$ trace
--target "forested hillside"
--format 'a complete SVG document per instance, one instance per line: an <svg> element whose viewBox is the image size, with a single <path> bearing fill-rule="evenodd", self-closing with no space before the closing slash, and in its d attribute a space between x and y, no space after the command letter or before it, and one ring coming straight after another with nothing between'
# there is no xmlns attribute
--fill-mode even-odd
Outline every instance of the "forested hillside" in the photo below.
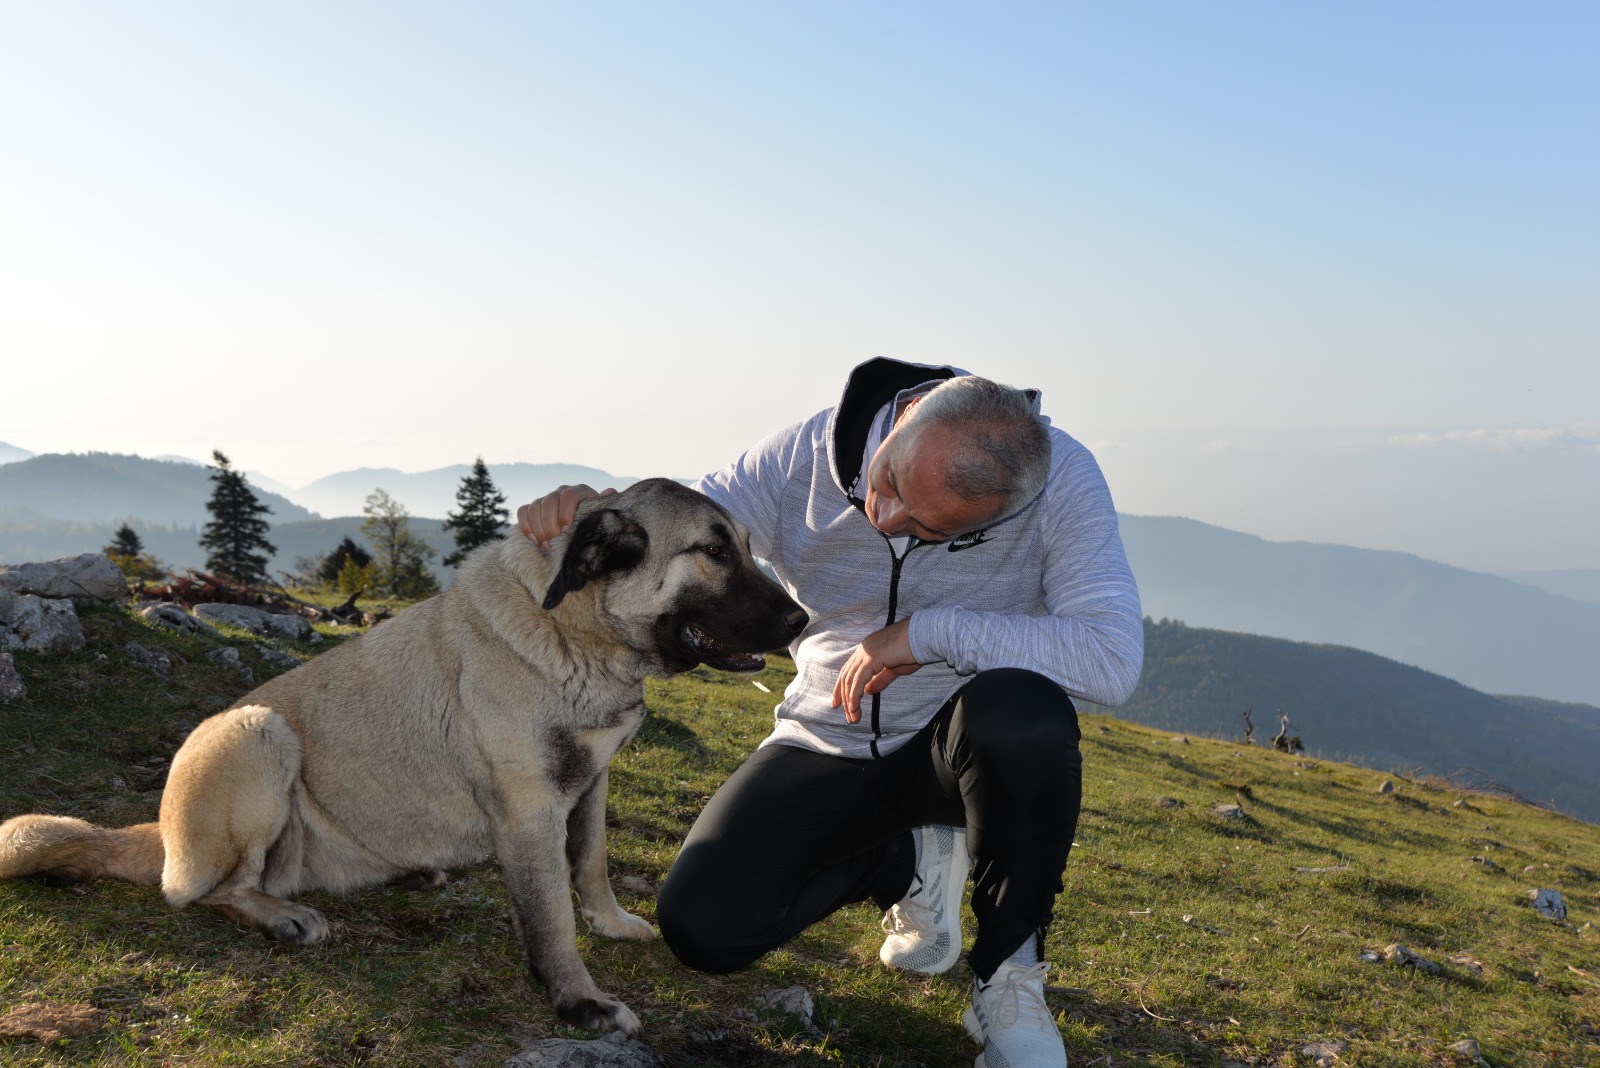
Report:
<svg viewBox="0 0 1600 1068"><path fill-rule="evenodd" d="M1178 621L1145 619L1145 668L1133 697L1115 715L1169 731L1238 739L1243 737L1242 711L1252 708L1257 740L1266 745L1277 731L1279 708L1291 715L1291 734L1300 734L1309 753L1384 769L1497 781L1531 800L1554 803L1561 810L1595 822L1600 816L1600 709L1523 699L1503 699L1473 690L1441 676L1351 648L1304 643L1188 626Z"/></svg>

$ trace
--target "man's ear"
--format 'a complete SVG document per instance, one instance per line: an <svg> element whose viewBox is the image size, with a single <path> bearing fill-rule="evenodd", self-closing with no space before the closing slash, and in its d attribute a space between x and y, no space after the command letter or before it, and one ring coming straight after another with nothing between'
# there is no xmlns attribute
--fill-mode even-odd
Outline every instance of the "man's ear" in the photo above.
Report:
<svg viewBox="0 0 1600 1068"><path fill-rule="evenodd" d="M590 513L577 524L569 537L560 567L542 605L547 611L555 608L567 595L583 588L587 583L604 575L636 566L643 558L648 547L648 536L642 527L615 510L603 509Z"/></svg>

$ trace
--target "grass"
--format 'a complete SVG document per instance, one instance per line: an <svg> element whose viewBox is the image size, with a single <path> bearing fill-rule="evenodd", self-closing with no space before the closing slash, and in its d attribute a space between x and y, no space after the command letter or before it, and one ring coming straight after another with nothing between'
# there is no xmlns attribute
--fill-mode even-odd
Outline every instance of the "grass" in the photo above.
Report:
<svg viewBox="0 0 1600 1068"><path fill-rule="evenodd" d="M1472 1037L1490 1065L1600 1065L1600 828L1517 803L1408 781L1381 795L1379 773L1207 739L1184 741L1105 717L1083 716L1086 801L1047 946L1059 1015L1073 1065L1310 1064L1298 1051L1318 1041L1339 1050L1339 1065L1468 1065L1450 1045ZM28 1004L92 1007L97 1029L51 1042L0 1038L0 1062L9 1065L497 1065L532 1039L588 1036L560 1024L526 978L510 933L505 890L488 859L433 892L383 888L346 897L308 896L333 922L334 940L309 950L278 946L206 909L169 910L154 890L113 881L61 890L26 880L0 882L0 1014ZM878 914L864 905L845 910L741 974L711 978L683 970L659 941L641 945L581 935L581 950L599 984L624 998L646 1023L645 1041L671 1065L970 1065L977 1052L958 1024L971 978L964 965L932 980L889 972L877 964ZM0 711L0 816L47 810L116 825L154 818L167 760L192 724L245 692L236 672L205 657L213 642L153 629L119 607L83 610L89 645L68 657L15 656L31 696ZM706 798L767 732L773 699L745 678L702 670L647 688L651 717L613 764L610 832L613 875L624 905L653 920L653 888ZM818 1032L759 1006L757 994L800 983L816 997ZM1438 975L1361 958L1396 942L1443 966ZM167 654L174 664L166 680L139 670L121 651L130 640ZM1539 918L1527 901L1533 887L1560 889L1571 911L1566 924ZM256 655L260 640L229 632L258 680L278 671ZM777 657L759 681L778 692L793 670ZM1213 807L1238 803L1244 818L1225 820Z"/></svg>

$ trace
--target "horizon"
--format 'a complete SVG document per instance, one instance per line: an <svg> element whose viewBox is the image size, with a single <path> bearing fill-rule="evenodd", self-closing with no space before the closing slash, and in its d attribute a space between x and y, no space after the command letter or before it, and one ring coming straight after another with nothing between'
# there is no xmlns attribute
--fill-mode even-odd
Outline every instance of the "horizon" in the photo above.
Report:
<svg viewBox="0 0 1600 1068"><path fill-rule="evenodd" d="M615 473L697 478L767 435L832 404L851 366L878 355L955 366L1043 393L1045 414L1096 454L1120 512L1184 517L1265 538L1397 551L1483 572L1600 569L1600 301L1599 70L1589 54L1600 8L1560 2L1517 11L1486 3L1285 8L819 5L787 10L708 3L556 7L486 3L452 11L295 3L245 11L177 1L159 8L18 7L0 44L0 130L20 165L0 173L1 348L11 397L0 439L26 451L211 455L296 488L356 467L418 472L472 462L578 463Z"/></svg>

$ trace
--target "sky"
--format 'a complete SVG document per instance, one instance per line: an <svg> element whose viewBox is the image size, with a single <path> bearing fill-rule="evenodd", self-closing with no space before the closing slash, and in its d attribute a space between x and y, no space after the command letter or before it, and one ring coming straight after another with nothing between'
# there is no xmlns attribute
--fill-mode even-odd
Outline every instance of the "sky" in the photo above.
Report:
<svg viewBox="0 0 1600 1068"><path fill-rule="evenodd" d="M850 367L876 356L949 364L1042 392L1051 420L1095 451L1122 512L1189 517L1262 536L1410 552L1477 571L1600 568L1600 11L1593 3L459 3L0 3L0 441L34 452L106 451L208 458L213 449L292 487L359 466L428 470L462 462L574 462L629 476L694 476L723 465L766 434L834 403Z"/></svg>

